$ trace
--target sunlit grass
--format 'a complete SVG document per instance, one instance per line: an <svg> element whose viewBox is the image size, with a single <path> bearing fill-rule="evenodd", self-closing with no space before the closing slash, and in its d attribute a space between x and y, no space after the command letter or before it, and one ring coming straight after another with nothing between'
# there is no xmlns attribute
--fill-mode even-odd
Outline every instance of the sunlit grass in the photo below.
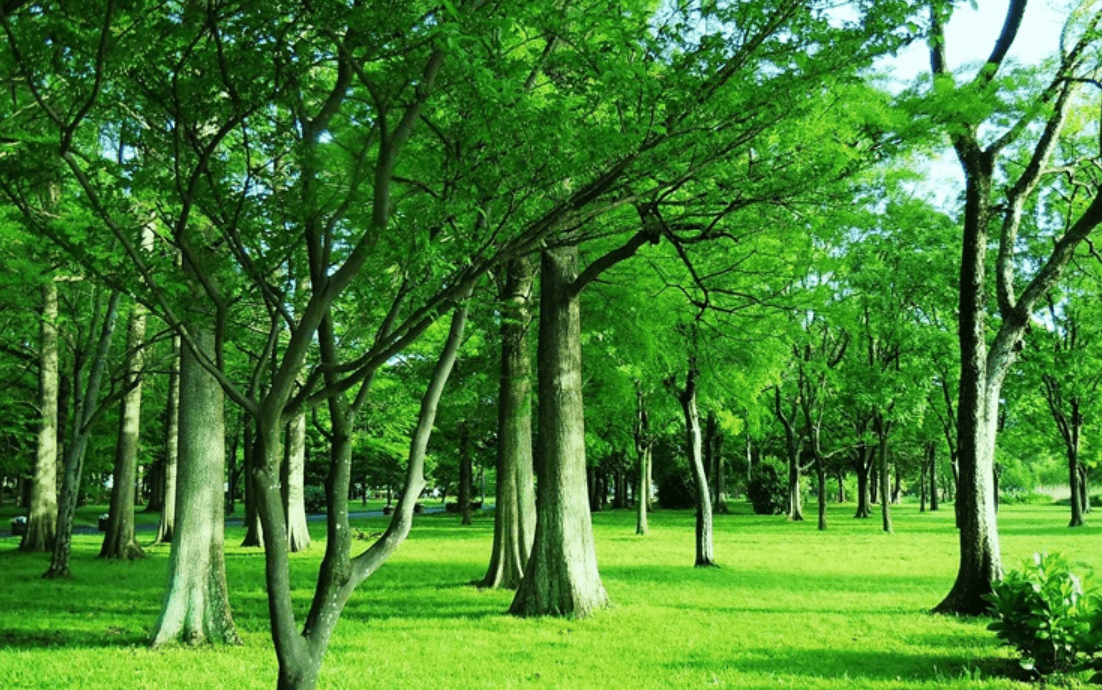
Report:
<svg viewBox="0 0 1102 690"><path fill-rule="evenodd" d="M603 580L616 606L588 620L517 619L504 615L512 594L477 589L466 584L484 574L493 524L487 513L465 528L454 515L420 516L408 543L352 597L332 641L320 683L322 688L873 688L1026 688L1030 685L998 675L1012 665L983 622L934 616L925 613L946 593L955 574L957 542L951 508L928 514L906 505L895 509L896 534L881 534L878 520L853 520L851 506L831 507L829 532L818 533L812 520L801 523L744 514L717 517L716 550L721 569L693 569L693 516L686 512L657 512L651 516L651 536L636 537L631 512L608 512L594 515ZM268 636L262 552L238 547L243 532L235 527L227 533L227 565L233 611L245 644L238 648L147 650L144 645L159 612L167 565L168 546L149 547L147 559L127 564L96 560L99 536L75 538L72 582L41 581L48 558L18 553L16 539L0 540L0 688L273 688L276 665ZM1098 528L1066 529L1067 509L1054 506L1006 506L1001 517L1004 557L1011 566L1039 550L1060 551L1084 574L1102 567ZM292 558L295 596L304 612L323 544ZM366 535L383 530L382 518L355 522ZM324 524L312 523L313 537L324 538Z"/></svg>

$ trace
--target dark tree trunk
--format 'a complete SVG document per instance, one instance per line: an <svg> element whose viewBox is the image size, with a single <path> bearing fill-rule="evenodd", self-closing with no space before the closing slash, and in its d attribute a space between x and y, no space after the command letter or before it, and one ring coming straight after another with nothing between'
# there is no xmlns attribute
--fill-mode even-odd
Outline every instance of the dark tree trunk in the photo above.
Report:
<svg viewBox="0 0 1102 690"><path fill-rule="evenodd" d="M243 463L244 467L244 499L245 509L244 524L246 531L241 546L263 548L263 533L258 508L258 496L260 489L256 483L256 450L257 436L255 430L255 421L249 417L245 417L242 426Z"/></svg>
<svg viewBox="0 0 1102 690"><path fill-rule="evenodd" d="M827 528L826 506L827 508L827 492L826 471L825 464L822 458L818 458L816 462L817 487L818 507L818 529L824 532Z"/></svg>
<svg viewBox="0 0 1102 690"><path fill-rule="evenodd" d="M845 469L839 468L836 473L837 483L837 501L840 505L846 502L845 479Z"/></svg>
<svg viewBox="0 0 1102 690"><path fill-rule="evenodd" d="M939 494L937 464L938 466L937 457L936 444L931 444L929 466L929 508L931 512L939 510Z"/></svg>
<svg viewBox="0 0 1102 690"><path fill-rule="evenodd" d="M487 572L479 586L515 589L519 586L531 551L535 527L535 500L533 476L531 393L530 373L531 367L528 351L528 334L531 323L531 297L535 274L531 259L523 258L509 263L504 288L499 297L502 306L501 343L501 368L499 386L498 416L497 475L493 548Z"/></svg>
<svg viewBox="0 0 1102 690"><path fill-rule="evenodd" d="M534 542L527 570L510 608L511 613L522 616L545 615L583 617L608 605L609 601L598 571L590 513L586 498L586 465L582 392L579 300L576 286L578 253L576 246L546 249L541 256L540 324L538 354L539 424L539 451L537 455L537 524Z"/></svg>
<svg viewBox="0 0 1102 690"><path fill-rule="evenodd" d="M857 479L857 504L855 518L871 518L871 507L872 503L870 475L871 469L870 452L867 446L863 444L857 449L857 457L854 468Z"/></svg>
<svg viewBox="0 0 1102 690"><path fill-rule="evenodd" d="M458 499L462 525L471 525L472 482L473 476L473 462L470 445L470 432L466 423L460 423L459 456L459 476Z"/></svg>

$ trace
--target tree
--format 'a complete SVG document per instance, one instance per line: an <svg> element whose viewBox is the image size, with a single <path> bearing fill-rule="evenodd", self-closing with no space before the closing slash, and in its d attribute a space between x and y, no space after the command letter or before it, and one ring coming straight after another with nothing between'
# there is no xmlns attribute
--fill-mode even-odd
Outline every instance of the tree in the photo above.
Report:
<svg viewBox="0 0 1102 690"><path fill-rule="evenodd" d="M1020 32L1026 0L1011 0L1002 31L984 65L964 84L957 86L948 66L943 26L952 12L952 3L932 2L930 61L935 93L941 103L965 103L972 107L949 107L939 113L962 168L966 185L963 226L958 320L961 360L957 426L959 455L960 561L957 577L949 593L935 608L936 612L978 615L988 610L984 596L1001 574L1001 556L995 512L994 453L1001 387L1028 328L1031 314L1061 277L1077 245L1102 221L1102 193L1076 204L1076 217L1064 227L1053 229L1054 244L1046 253L1029 257L1036 268L1026 279L1017 277L1023 262L1017 249L1024 208L1029 204L1059 148L1061 135L1078 86L1093 74L1091 51L1102 15L1082 5L1067 26L1055 73L1046 86L1015 109L1004 113L996 102L1004 87L998 79L1009 49ZM986 279L989 270L986 258L990 225L999 224L994 236L999 248L994 266L999 324L993 340L986 334ZM995 183L1000 158L1011 157L1005 185ZM1038 131L1034 145L1026 147L1022 140ZM1075 176L1083 170L1071 163ZM1004 188L1005 200L995 197ZM994 123L1009 120L1008 127Z"/></svg>
<svg viewBox="0 0 1102 690"><path fill-rule="evenodd" d="M39 408L41 421L37 437L32 493L26 531L20 543L20 549L24 551L44 552L53 549L56 536L58 508L56 480L59 430L58 423L59 348L58 339L58 286L53 280L46 280L42 287L42 302L39 343Z"/></svg>

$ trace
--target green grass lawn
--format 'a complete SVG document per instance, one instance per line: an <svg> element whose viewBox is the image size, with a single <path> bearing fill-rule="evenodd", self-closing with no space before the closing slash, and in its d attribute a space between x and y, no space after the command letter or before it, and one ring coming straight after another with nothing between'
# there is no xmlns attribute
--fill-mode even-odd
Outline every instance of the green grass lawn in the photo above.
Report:
<svg viewBox="0 0 1102 690"><path fill-rule="evenodd" d="M509 592L481 591L465 584L484 574L493 524L487 513L465 528L454 515L419 516L409 541L351 600L333 639L319 685L323 688L799 688L1025 688L1031 685L999 675L1014 666L981 621L932 616L926 613L948 591L956 570L956 541L951 508L928 514L906 505L895 509L896 534L881 534L878 520L852 520L852 506L832 507L829 532L818 533L813 520L801 523L743 514L716 517L716 553L722 568L696 570L693 563L693 516L687 512L654 512L649 537L635 537L633 513L608 511L594 516L603 579L615 606L589 620L517 619L503 615L512 597ZM275 687L275 660L268 637L262 553L237 547L243 531L230 529L227 562L231 601L244 644L240 647L151 651L143 647L160 609L169 547L149 547L147 560L130 563L98 562L99 536L75 538L72 582L41 581L48 557L18 553L16 539L0 540L0 688L267 689ZM1005 563L1014 566L1037 550L1060 551L1088 577L1102 565L1098 526L1068 531L1066 508L1054 506L1006 506L1001 516ZM303 612L309 599L321 543L292 559ZM375 519L355 523L367 534L381 530L385 522ZM324 537L324 524L310 524L315 538ZM1064 680L1057 684L1079 688L1080 679Z"/></svg>

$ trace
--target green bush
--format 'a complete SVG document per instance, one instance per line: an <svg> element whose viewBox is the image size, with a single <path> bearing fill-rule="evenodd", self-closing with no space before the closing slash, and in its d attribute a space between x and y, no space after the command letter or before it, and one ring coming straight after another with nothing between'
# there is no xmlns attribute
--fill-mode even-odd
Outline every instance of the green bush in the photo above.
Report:
<svg viewBox="0 0 1102 690"><path fill-rule="evenodd" d="M788 490L787 485L772 465L760 463L754 467L747 489L747 497L751 504L755 513L763 515L773 515L782 514L786 511L788 502Z"/></svg>
<svg viewBox="0 0 1102 690"><path fill-rule="evenodd" d="M658 504L665 509L687 509L696 507L696 496L695 489L689 477L684 473L672 473L660 482L658 489Z"/></svg>
<svg viewBox="0 0 1102 690"><path fill-rule="evenodd" d="M324 488L318 486L308 485L304 487L304 503L305 509L308 514L319 514L327 512L327 502Z"/></svg>
<svg viewBox="0 0 1102 690"><path fill-rule="evenodd" d="M1000 503L1007 505L1047 505L1053 502L1052 497L1047 494L1036 492L1011 491L1000 493Z"/></svg>
<svg viewBox="0 0 1102 690"><path fill-rule="evenodd" d="M1059 555L1038 553L1019 571L1010 571L1004 580L993 584L993 593L986 597L997 620L988 626L1005 645L1014 647L1020 655L1020 666L1041 676L1099 667L1096 657L1102 649L1102 607L1097 596L1085 592L1081 581Z"/></svg>

